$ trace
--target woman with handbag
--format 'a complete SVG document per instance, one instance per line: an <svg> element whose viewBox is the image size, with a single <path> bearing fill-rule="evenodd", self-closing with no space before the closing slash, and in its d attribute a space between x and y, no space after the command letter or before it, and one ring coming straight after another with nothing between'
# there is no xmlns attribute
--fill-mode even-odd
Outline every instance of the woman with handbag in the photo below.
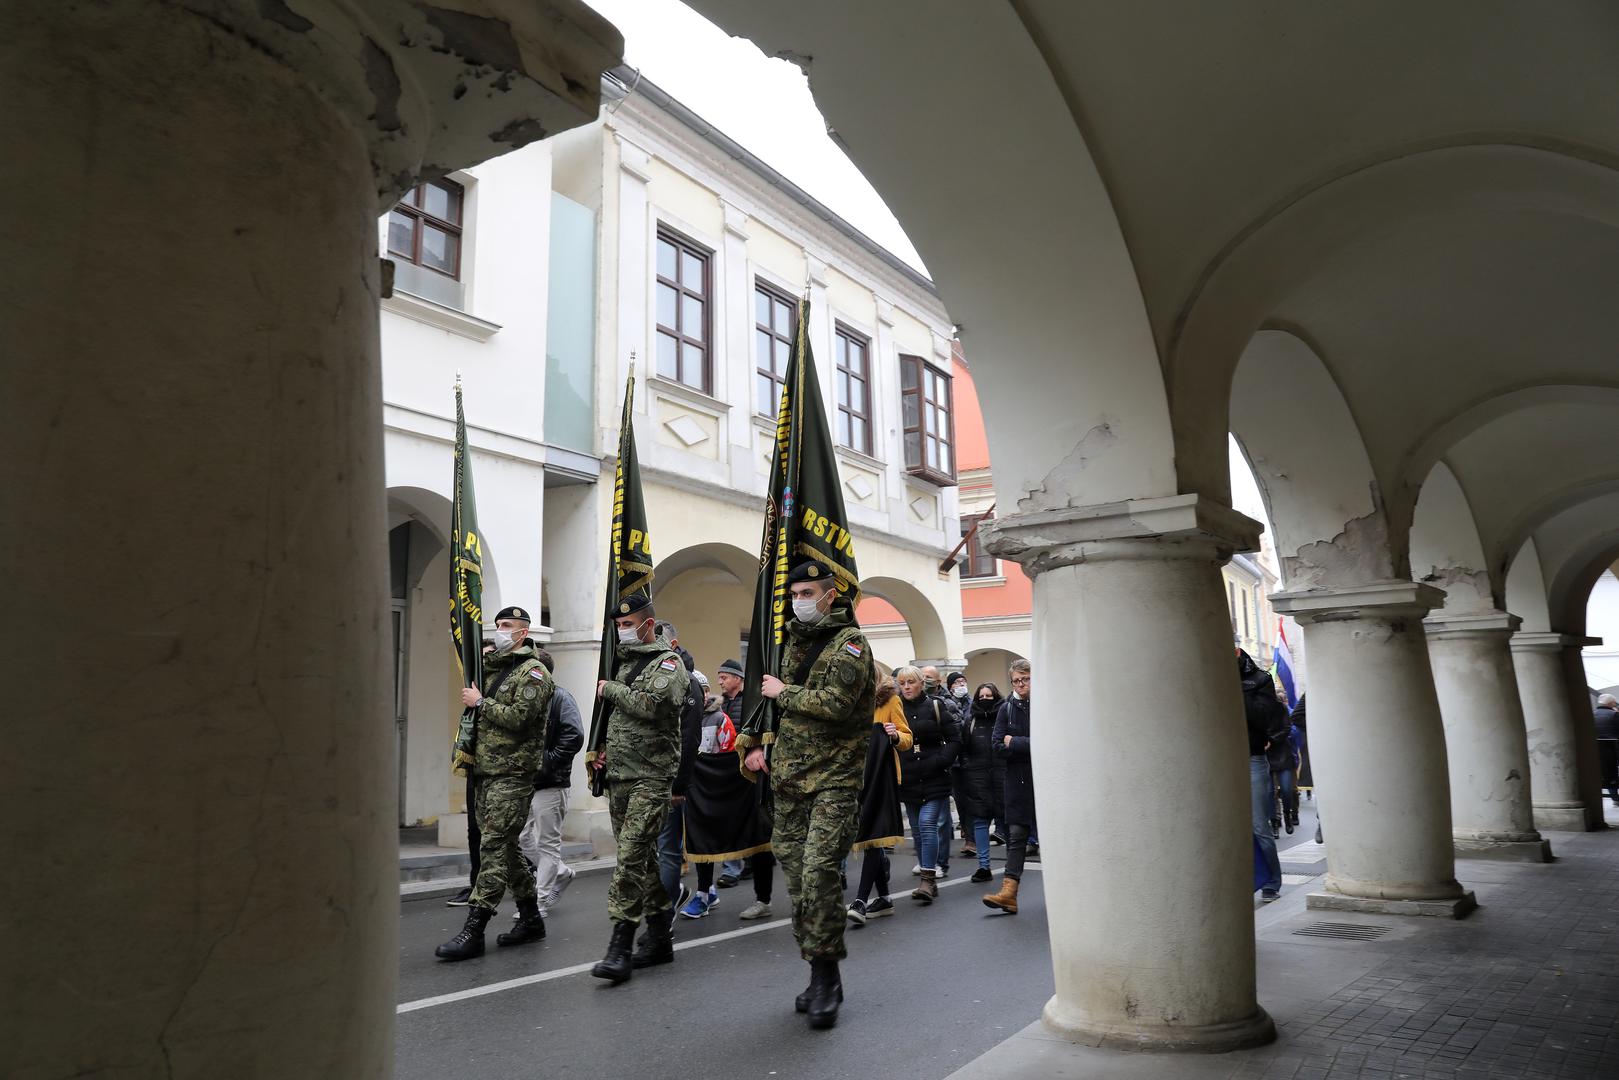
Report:
<svg viewBox="0 0 1619 1080"><path fill-rule="evenodd" d="M937 897L940 837L939 827L952 793L951 767L959 755L961 735L955 712L925 692L921 671L908 665L894 671L901 705L913 738L911 753L902 758L900 795L908 814L923 879L911 897L928 905Z"/></svg>

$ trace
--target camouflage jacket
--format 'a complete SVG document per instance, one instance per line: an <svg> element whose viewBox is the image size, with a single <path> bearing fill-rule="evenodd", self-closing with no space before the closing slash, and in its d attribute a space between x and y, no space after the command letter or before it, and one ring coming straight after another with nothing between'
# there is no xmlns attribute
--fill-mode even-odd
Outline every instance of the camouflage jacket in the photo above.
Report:
<svg viewBox="0 0 1619 1080"><path fill-rule="evenodd" d="M847 604L840 603L819 623L807 624L795 619L787 623L789 637L778 676L789 684L777 698L779 715L770 762L771 779L778 791L794 794L840 789L859 790L874 716L875 670L868 643ZM806 655L825 638L830 637L800 686L792 682Z"/></svg>
<svg viewBox="0 0 1619 1080"><path fill-rule="evenodd" d="M485 656L484 699L478 707L475 720L475 775L536 777L542 767L548 713L555 685L527 641L507 653L490 653Z"/></svg>
<svg viewBox="0 0 1619 1080"><path fill-rule="evenodd" d="M668 779L672 781L680 761L680 726L689 676L684 664L665 638L659 637L649 644L617 647L614 679L606 683L602 696L612 708L606 736L606 780ZM625 684L635 667L650 654L651 659L631 683Z"/></svg>

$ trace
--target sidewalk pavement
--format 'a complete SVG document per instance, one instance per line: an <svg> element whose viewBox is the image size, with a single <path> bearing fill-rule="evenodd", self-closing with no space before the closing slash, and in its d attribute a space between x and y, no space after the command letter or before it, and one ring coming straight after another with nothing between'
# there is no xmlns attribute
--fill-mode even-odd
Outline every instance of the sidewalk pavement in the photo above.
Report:
<svg viewBox="0 0 1619 1080"><path fill-rule="evenodd" d="M955 1073L951 1080L1075 1080L1097 1078L1185 1080L1393 1080L1404 1077L1619 1079L1619 828L1605 833L1548 833L1558 862L1544 865L1465 859L1457 861L1457 877L1476 892L1481 908L1462 920L1308 911L1304 905L1309 886L1286 889L1281 900L1256 912L1259 1000L1276 1022L1280 1037L1269 1046L1217 1056L1134 1054L1078 1045L1047 1031L1037 1021ZM1354 926L1355 939L1315 936L1323 923Z"/></svg>

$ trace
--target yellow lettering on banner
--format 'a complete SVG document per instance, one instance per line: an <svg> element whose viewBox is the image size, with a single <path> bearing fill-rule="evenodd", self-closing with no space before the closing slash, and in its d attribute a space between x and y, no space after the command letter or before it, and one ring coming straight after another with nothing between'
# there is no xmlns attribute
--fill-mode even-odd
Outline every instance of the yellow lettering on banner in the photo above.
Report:
<svg viewBox="0 0 1619 1080"><path fill-rule="evenodd" d="M462 549L475 552L481 561L481 547L480 542L476 534L470 531L466 531Z"/></svg>
<svg viewBox="0 0 1619 1080"><path fill-rule="evenodd" d="M649 554L649 546L645 535L641 530L635 529L630 530L628 548L632 551L643 551Z"/></svg>

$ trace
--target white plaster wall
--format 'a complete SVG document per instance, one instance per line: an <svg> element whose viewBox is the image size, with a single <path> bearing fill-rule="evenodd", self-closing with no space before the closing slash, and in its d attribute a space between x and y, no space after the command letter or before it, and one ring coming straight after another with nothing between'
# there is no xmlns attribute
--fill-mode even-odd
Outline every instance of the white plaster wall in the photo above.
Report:
<svg viewBox="0 0 1619 1080"><path fill-rule="evenodd" d="M1537 544L1531 539L1525 543L1512 560L1506 579L1506 596L1507 610L1523 619L1520 631L1528 633L1547 633L1552 629L1542 564Z"/></svg>
<svg viewBox="0 0 1619 1080"><path fill-rule="evenodd" d="M1340 537L1352 522L1376 512L1372 468L1355 421L1325 365L1303 341L1288 332L1267 330L1255 334L1238 366L1231 389L1230 430L1240 442L1265 500L1289 589L1307 588L1318 574L1296 563L1301 548ZM1359 581L1389 577L1388 563L1375 552L1350 553L1351 565L1360 554Z"/></svg>
<svg viewBox="0 0 1619 1080"><path fill-rule="evenodd" d="M1602 691L1619 684L1619 579L1611 570L1602 574L1593 588L1587 605L1586 634L1604 639L1604 645L1584 647L1583 655L1588 685Z"/></svg>
<svg viewBox="0 0 1619 1080"><path fill-rule="evenodd" d="M1455 475L1445 462L1436 463L1419 493L1411 534L1411 573L1414 580L1437 586L1447 593L1443 611L1451 613L1492 609L1496 606L1487 561L1471 505Z"/></svg>

